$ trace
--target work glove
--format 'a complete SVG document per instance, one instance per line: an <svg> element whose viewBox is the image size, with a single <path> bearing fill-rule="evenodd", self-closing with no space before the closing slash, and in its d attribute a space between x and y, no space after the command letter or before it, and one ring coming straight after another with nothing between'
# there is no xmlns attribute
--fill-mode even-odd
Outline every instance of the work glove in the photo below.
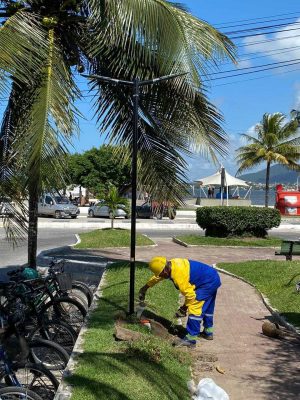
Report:
<svg viewBox="0 0 300 400"><path fill-rule="evenodd" d="M181 318L186 317L187 313L187 308L184 304L184 306L182 306L176 311L175 316L177 318Z"/></svg>

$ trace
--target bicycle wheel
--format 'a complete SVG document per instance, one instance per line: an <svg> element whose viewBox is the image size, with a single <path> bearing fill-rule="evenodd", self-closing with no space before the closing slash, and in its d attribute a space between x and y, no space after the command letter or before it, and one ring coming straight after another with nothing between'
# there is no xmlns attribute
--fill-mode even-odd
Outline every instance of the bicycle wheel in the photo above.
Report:
<svg viewBox="0 0 300 400"><path fill-rule="evenodd" d="M69 354L71 353L75 344L77 336L76 332L70 325L63 321L47 321L40 327L36 326L30 331L29 335L30 341L39 338L49 340L54 342L58 344L64 348Z"/></svg>
<svg viewBox="0 0 300 400"><path fill-rule="evenodd" d="M52 371L61 371L61 372L65 369L69 359L69 355L65 349L61 346L54 342L48 340L42 339L35 339L28 343L30 351L29 358L30 361L36 363L41 363L45 367Z"/></svg>
<svg viewBox="0 0 300 400"><path fill-rule="evenodd" d="M7 370L2 372L0 379L0 383L5 382L7 386L11 386L17 383L39 395L43 400L52 400L54 397L59 385L58 381L52 373L41 365L40 364L28 363L20 364L22 363L13 363L11 367L9 367L10 373Z"/></svg>
<svg viewBox="0 0 300 400"><path fill-rule="evenodd" d="M77 301L83 305L86 311L87 311L89 307L88 305L88 301L84 293L83 292L76 288L73 288L67 292L67 296Z"/></svg>
<svg viewBox="0 0 300 400"><path fill-rule="evenodd" d="M41 397L32 391L25 388L15 387L8 387L0 389L0 399L3 400L43 400Z"/></svg>
<svg viewBox="0 0 300 400"><path fill-rule="evenodd" d="M72 288L78 289L79 290L84 293L84 294L86 297L88 302L88 306L90 307L92 303L93 297L94 296L93 292L89 286L83 282L79 281L73 281L72 284Z"/></svg>
<svg viewBox="0 0 300 400"><path fill-rule="evenodd" d="M42 308L40 312L42 316L48 315L49 320L55 320L64 321L71 325L76 332L80 332L79 331L84 321L87 312L84 306L79 302L69 297L61 297L53 300L45 304Z"/></svg>

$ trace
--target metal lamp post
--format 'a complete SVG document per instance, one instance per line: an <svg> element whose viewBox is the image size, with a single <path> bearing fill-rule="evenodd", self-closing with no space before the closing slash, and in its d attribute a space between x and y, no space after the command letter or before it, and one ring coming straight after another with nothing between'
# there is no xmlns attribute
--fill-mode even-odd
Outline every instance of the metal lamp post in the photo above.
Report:
<svg viewBox="0 0 300 400"><path fill-rule="evenodd" d="M133 88L133 132L132 155L132 174L131 178L132 193L131 216L131 234L130 257L130 280L129 303L129 314L134 314L134 303L135 281L135 261L136 239L136 202L137 180L137 170L138 136L138 115L139 105L140 87L154 84L186 75L188 73L181 73L179 74L173 74L149 80L141 81L137 78L132 81L121 80L98 75L81 75L91 79L96 79L100 81L112 84L119 85L129 86Z"/></svg>

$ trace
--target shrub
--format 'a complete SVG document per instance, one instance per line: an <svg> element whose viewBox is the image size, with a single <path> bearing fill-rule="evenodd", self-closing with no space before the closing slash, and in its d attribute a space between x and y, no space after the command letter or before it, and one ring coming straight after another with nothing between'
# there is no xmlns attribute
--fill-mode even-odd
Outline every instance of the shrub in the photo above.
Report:
<svg viewBox="0 0 300 400"><path fill-rule="evenodd" d="M244 236L267 237L267 230L276 227L280 226L281 217L279 211L275 209L251 207L232 207L221 206L217 207L204 207L198 208L196 220L200 227L205 230L205 235L208 236L221 237Z"/></svg>

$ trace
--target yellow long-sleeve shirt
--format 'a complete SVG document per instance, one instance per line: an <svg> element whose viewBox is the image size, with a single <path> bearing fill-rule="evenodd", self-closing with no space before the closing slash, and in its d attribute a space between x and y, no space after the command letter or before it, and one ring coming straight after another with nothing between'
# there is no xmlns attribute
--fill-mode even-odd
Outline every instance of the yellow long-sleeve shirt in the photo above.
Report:
<svg viewBox="0 0 300 400"><path fill-rule="evenodd" d="M202 307L203 302L196 301L196 297L195 286L190 283L190 265L188 259L182 259L176 258L171 260L171 279L176 287L182 294L185 298L185 304L188 308L189 314L199 314L199 307L203 308ZM154 276L147 282L147 286L152 287L165 278Z"/></svg>

